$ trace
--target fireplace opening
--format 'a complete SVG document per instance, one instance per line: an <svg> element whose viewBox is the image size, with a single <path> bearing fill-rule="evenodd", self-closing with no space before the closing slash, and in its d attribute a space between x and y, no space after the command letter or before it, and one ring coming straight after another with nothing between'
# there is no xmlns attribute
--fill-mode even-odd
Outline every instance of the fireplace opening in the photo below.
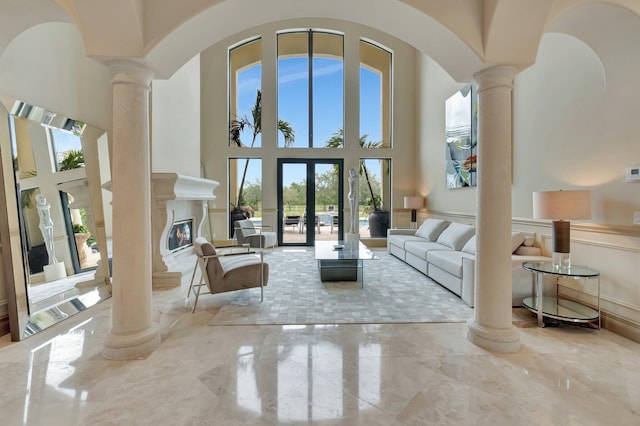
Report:
<svg viewBox="0 0 640 426"><path fill-rule="evenodd" d="M193 219L185 219L187 220L175 221L170 231L168 241L168 249L171 251L175 251L193 245L192 237Z"/></svg>

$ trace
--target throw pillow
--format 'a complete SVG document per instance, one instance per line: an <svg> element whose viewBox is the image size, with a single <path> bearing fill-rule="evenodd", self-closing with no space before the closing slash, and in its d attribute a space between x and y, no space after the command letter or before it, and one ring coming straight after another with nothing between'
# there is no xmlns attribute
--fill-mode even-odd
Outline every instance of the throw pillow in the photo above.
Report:
<svg viewBox="0 0 640 426"><path fill-rule="evenodd" d="M472 255L476 255L476 234L469 239L469 240L464 246L461 251Z"/></svg>
<svg viewBox="0 0 640 426"><path fill-rule="evenodd" d="M475 226L463 224L455 222L452 222L447 228L443 230L437 240L437 242L453 249L454 250L459 251L465 244L475 233Z"/></svg>
<svg viewBox="0 0 640 426"><path fill-rule="evenodd" d="M429 241L436 241L439 236L445 228L449 225L449 221L439 219L427 218L418 229L415 234L416 236L427 239Z"/></svg>
<svg viewBox="0 0 640 426"><path fill-rule="evenodd" d="M531 247L522 245L515 250L514 254L522 256L541 256L541 249L537 247Z"/></svg>
<svg viewBox="0 0 640 426"><path fill-rule="evenodd" d="M512 241L511 252L514 253L518 247L520 247L523 243L525 241L526 237L522 232L514 232L516 231L512 232Z"/></svg>
<svg viewBox="0 0 640 426"><path fill-rule="evenodd" d="M522 245L525 246L529 247L533 247L535 243L535 241L534 237L526 237Z"/></svg>

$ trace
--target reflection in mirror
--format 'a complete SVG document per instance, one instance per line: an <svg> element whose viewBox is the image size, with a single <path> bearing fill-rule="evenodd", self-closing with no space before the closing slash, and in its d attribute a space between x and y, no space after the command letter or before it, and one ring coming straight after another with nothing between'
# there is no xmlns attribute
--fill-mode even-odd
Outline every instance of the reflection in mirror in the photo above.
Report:
<svg viewBox="0 0 640 426"><path fill-rule="evenodd" d="M9 232L0 233L3 249L5 279L15 284L7 299L16 306L9 307L12 340L20 340L89 307L110 296L110 193L102 189L102 185L110 179L106 133L85 123L56 114L20 101L13 101L0 96L1 101L11 113L0 107L0 113L7 122L6 129L0 127L0 148L3 153L11 153L11 158L2 158L6 213L0 228L7 227Z"/></svg>

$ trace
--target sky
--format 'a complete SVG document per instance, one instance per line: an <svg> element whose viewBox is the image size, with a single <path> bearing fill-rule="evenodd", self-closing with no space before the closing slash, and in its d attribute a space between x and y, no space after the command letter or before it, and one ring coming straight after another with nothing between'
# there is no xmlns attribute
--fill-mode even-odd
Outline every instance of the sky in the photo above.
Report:
<svg viewBox="0 0 640 426"><path fill-rule="evenodd" d="M321 147L339 129L343 127L343 99L343 61L327 58L314 58L313 106L314 122L313 134L315 147ZM289 122L295 130L295 147L307 147L309 127L308 108L308 59L304 57L295 57L278 60L278 115L279 119ZM361 67L360 134L369 134L368 140L377 141L381 140L381 126L380 122L381 108L380 89L381 85L380 78L376 73ZM256 91L261 88L261 66L257 65L238 73L238 110L240 114L250 116L250 111L255 102ZM254 182L261 177L260 162L252 161L247 174L247 182ZM293 181L298 182L304 179L304 174L291 172L285 178L285 186ZM240 137L245 144L250 145L252 137L247 133ZM283 146L283 138L279 131L279 146ZM254 146L260 146L261 142L259 136Z"/></svg>

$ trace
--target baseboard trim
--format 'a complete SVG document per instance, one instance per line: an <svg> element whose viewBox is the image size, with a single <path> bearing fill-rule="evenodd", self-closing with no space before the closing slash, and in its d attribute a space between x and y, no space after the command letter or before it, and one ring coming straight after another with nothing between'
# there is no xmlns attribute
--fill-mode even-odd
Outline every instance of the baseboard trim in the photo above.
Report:
<svg viewBox="0 0 640 426"><path fill-rule="evenodd" d="M10 333L10 325L9 318L8 314L6 314L0 317L0 336L3 336Z"/></svg>
<svg viewBox="0 0 640 426"><path fill-rule="evenodd" d="M602 328L624 337L637 343L640 343L640 327L636 324L626 319L610 313L601 312L601 324Z"/></svg>

